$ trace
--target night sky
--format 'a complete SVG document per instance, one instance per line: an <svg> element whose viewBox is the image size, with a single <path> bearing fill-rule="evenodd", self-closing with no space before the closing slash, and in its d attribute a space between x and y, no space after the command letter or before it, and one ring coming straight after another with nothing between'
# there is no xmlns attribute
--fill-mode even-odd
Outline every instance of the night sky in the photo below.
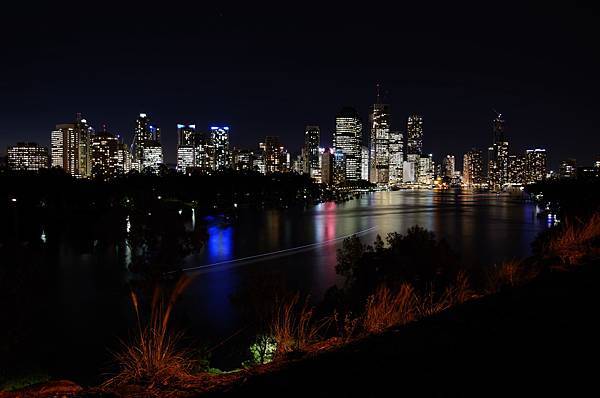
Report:
<svg viewBox="0 0 600 398"><path fill-rule="evenodd" d="M294 153L300 149L305 124L321 125L323 146L330 145L335 115L344 104L356 107L367 127L369 105L375 100L376 84L380 83L392 110L392 128L405 131L407 115L418 112L424 116L424 150L439 158L449 152L460 158L471 147L486 148L492 140L491 125L495 109L504 114L512 153L531 147L547 147L552 168L563 158L574 157L583 165L600 155L598 128L600 78L598 9L563 4L490 2L483 4L419 2L411 6L374 6L377 2L325 4L284 2L240 7L220 1L208 6L188 6L172 1L155 6L150 2L131 5L115 4L26 5L6 7L0 15L0 154L16 141L36 141L49 146L50 132L56 123L71 122L80 111L96 129L106 122L110 131L120 133L130 142L136 115L144 111L162 128L167 162L175 162L176 122L193 123L206 130L210 125L230 125L232 145L253 148L267 135L277 135Z"/></svg>

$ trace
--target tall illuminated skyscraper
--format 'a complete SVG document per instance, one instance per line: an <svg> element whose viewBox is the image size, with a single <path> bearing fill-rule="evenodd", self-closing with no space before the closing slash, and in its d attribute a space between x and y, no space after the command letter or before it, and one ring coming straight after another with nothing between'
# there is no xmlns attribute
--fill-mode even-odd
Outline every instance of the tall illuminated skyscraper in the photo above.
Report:
<svg viewBox="0 0 600 398"><path fill-rule="evenodd" d="M87 121L78 112L75 123L58 124L51 134L51 154L52 166L63 168L67 173L79 178L91 177L91 144L90 140L93 130L87 123Z"/></svg>
<svg viewBox="0 0 600 398"><path fill-rule="evenodd" d="M320 141L320 130L319 126L306 126L303 151L304 159L304 171L309 174L312 178L316 178L320 173L320 155L319 151Z"/></svg>
<svg viewBox="0 0 600 398"><path fill-rule="evenodd" d="M423 147L423 120L421 116L417 115L412 115L408 117L407 128L407 140L406 155L421 155Z"/></svg>
<svg viewBox="0 0 600 398"><path fill-rule="evenodd" d="M485 183L483 160L483 152L479 149L472 149L463 155L463 184L469 187L482 187Z"/></svg>
<svg viewBox="0 0 600 398"><path fill-rule="evenodd" d="M92 176L108 179L114 177L125 172L125 167L121 158L123 155L120 151L122 144L117 136L108 132L105 127L101 131L96 134L92 135L91 144Z"/></svg>
<svg viewBox="0 0 600 398"><path fill-rule="evenodd" d="M334 150L335 152L339 150L343 157L345 164L345 180L352 181L358 181L361 177L361 167L362 127L362 123L359 115L354 108L348 107L343 107L336 117L336 126L333 139ZM341 160L342 156L338 154L336 158Z"/></svg>
<svg viewBox="0 0 600 398"><path fill-rule="evenodd" d="M394 183L402 181L403 177L404 146L403 138L403 134L398 131L390 131L389 136L389 154L390 158L389 167L389 176L390 182L394 182Z"/></svg>
<svg viewBox="0 0 600 398"><path fill-rule="evenodd" d="M499 112L493 122L493 129L494 143L488 150L488 178L490 189L495 190L500 190L504 184L508 183L509 175L508 176L509 166L509 144L504 134L505 128L505 122L502 116Z"/></svg>
<svg viewBox="0 0 600 398"><path fill-rule="evenodd" d="M455 173L455 159L454 155L445 155L447 156L443 158L442 163L442 176L444 177L453 178Z"/></svg>
<svg viewBox="0 0 600 398"><path fill-rule="evenodd" d="M526 158L526 183L532 183L541 181L546 178L547 170L547 154L546 149L536 148L534 149L528 149L525 154Z"/></svg>
<svg viewBox="0 0 600 398"><path fill-rule="evenodd" d="M206 152L207 144L203 134L197 131L196 130L196 124L177 124L178 143L177 150L177 171L184 173L188 173L194 170L205 172L208 167L206 156Z"/></svg>
<svg viewBox="0 0 600 398"><path fill-rule="evenodd" d="M149 116L145 113L140 113L136 120L134 132L134 137L131 151L133 155L133 161L137 170L142 171L149 169L153 171L158 171L159 165L163 163L162 156L161 135L160 128L151 124ZM159 155L160 148L160 157Z"/></svg>
<svg viewBox="0 0 600 398"><path fill-rule="evenodd" d="M373 105L370 115L370 142L371 146L370 151L370 159L371 163L370 172L370 182L385 185L389 183L389 177L390 157L389 146L390 118L389 105L380 103L378 95L377 103Z"/></svg>
<svg viewBox="0 0 600 398"><path fill-rule="evenodd" d="M220 170L230 168L231 157L230 150L229 127L220 127L214 126L210 128L210 159L213 170Z"/></svg>
<svg viewBox="0 0 600 398"><path fill-rule="evenodd" d="M269 174L277 172L281 172L285 171L286 157L286 152L283 146L280 144L279 137L275 136L267 136L263 142L259 144L259 147L262 151L264 162L265 174Z"/></svg>

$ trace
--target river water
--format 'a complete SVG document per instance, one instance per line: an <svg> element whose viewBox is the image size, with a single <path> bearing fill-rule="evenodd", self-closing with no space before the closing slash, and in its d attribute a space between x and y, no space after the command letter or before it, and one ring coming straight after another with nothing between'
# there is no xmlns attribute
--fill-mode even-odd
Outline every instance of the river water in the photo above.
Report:
<svg viewBox="0 0 600 398"><path fill-rule="evenodd" d="M219 342L236 332L242 325L230 298L244 283L252 283L253 277L265 273L276 273L284 278L286 286L311 295L314 301L320 299L327 289L340 281L335 272L336 252L344 237L357 233L365 242L372 243L378 233L383 237L390 232L405 232L410 226L419 225L447 240L452 248L459 253L466 267L488 266L506 259L525 257L531 253L530 245L538 233L548 227L547 221L537 217L537 207L520 196L448 191L396 191L371 193L345 203L323 203L309 209L263 210L239 209L236 220L227 226L207 219L209 238L202 252L185 260L186 273L194 278L177 305L177 315L187 335L209 346ZM118 347L118 338L124 338L135 324L124 286L125 266L117 261L115 256L76 255L70 252L67 241L61 251L53 298L57 304L52 306L57 324L53 326L54 345L70 348L45 362L45 366L61 376L84 380L107 360L107 347ZM52 356L53 349L40 341L40 352ZM76 369L71 365L75 362L86 364ZM47 335L49 330L40 330L40 335ZM217 365L224 363L216 358ZM116 267L123 272L113 272Z"/></svg>

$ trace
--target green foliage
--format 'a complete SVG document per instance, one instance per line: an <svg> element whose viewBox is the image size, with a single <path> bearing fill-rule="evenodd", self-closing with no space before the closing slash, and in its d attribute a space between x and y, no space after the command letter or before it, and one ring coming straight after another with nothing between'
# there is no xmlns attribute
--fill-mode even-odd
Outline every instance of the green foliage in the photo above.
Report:
<svg viewBox="0 0 600 398"><path fill-rule="evenodd" d="M253 344L249 347L251 358L241 364L245 367L264 364L271 362L274 358L276 354L277 350L277 343L275 338L271 336L265 335L261 335L256 337L256 339Z"/></svg>
<svg viewBox="0 0 600 398"><path fill-rule="evenodd" d="M7 380L0 380L0 391L13 391L25 388L32 385L49 381L50 377L46 373L42 372L37 372L12 378Z"/></svg>

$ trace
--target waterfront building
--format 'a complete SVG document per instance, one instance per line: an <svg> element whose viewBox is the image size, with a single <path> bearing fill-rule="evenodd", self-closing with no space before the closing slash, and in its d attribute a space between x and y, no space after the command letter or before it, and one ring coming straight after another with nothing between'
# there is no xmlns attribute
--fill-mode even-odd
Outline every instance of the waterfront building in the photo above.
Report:
<svg viewBox="0 0 600 398"><path fill-rule="evenodd" d="M508 179L507 183L513 185L521 185L526 184L528 180L527 174L527 156L523 154L514 154L509 156L509 168Z"/></svg>
<svg viewBox="0 0 600 398"><path fill-rule="evenodd" d="M402 182L406 184L412 184L416 182L416 163L413 161L408 161L408 160L403 162L403 173Z"/></svg>
<svg viewBox="0 0 600 398"><path fill-rule="evenodd" d="M455 159L454 155L445 155L447 156L443 158L441 167L442 169L440 175L443 177L447 177L451 179L454 177L455 171Z"/></svg>
<svg viewBox="0 0 600 398"><path fill-rule="evenodd" d="M348 164L345 153L340 149L335 149L333 156L333 182L336 186L349 180L347 178L348 174L346 169L348 166Z"/></svg>
<svg viewBox="0 0 600 398"><path fill-rule="evenodd" d="M417 181L420 186L428 187L433 185L434 179L434 165L432 153L428 155L421 155L419 159L418 170L418 174Z"/></svg>
<svg viewBox="0 0 600 398"><path fill-rule="evenodd" d="M10 170L21 171L37 171L48 168L49 162L49 155L48 148L32 142L25 143L21 142L13 146L9 146L7 149L7 166Z"/></svg>
<svg viewBox="0 0 600 398"><path fill-rule="evenodd" d="M91 153L92 175L97 178L103 178L108 179L113 178L124 172L119 163L119 159L120 155L119 151L121 144L117 136L108 132L104 126L102 131L101 131L91 136Z"/></svg>
<svg viewBox="0 0 600 398"><path fill-rule="evenodd" d="M280 143L278 136L266 136L265 141L259 144L259 147L262 151L265 167L265 174L269 174L277 172L282 172L286 170L287 154L284 148Z"/></svg>
<svg viewBox="0 0 600 398"><path fill-rule="evenodd" d="M233 169L238 171L245 170L254 170L254 165L256 156L252 151L245 149L240 149L234 148L232 152L233 152Z"/></svg>
<svg viewBox="0 0 600 398"><path fill-rule="evenodd" d="M213 170L220 170L229 168L231 160L230 148L229 127L222 127L214 126L210 128L210 143L209 158Z"/></svg>
<svg viewBox="0 0 600 398"><path fill-rule="evenodd" d="M390 131L389 136L389 181L395 183L402 180L403 178L404 145L403 142L403 134L398 131Z"/></svg>
<svg viewBox="0 0 600 398"><path fill-rule="evenodd" d="M559 178L575 178L577 174L577 164L576 159L568 159L561 161L559 168Z"/></svg>
<svg viewBox="0 0 600 398"><path fill-rule="evenodd" d="M508 183L509 155L509 144L505 136L505 122L501 114L497 114L497 116L493 121L493 131L494 141L492 146L488 148L488 178L490 189L495 190L500 190L504 184Z"/></svg>
<svg viewBox="0 0 600 398"><path fill-rule="evenodd" d="M464 154L463 159L463 184L469 187L480 187L484 185L485 181L483 161L483 155L481 150L475 148Z"/></svg>
<svg viewBox="0 0 600 398"><path fill-rule="evenodd" d="M321 182L328 185L332 185L334 182L334 161L333 150L329 148L325 148L321 156Z"/></svg>
<svg viewBox="0 0 600 398"><path fill-rule="evenodd" d="M336 117L336 126L333 139L334 150L339 151L343 154L346 163L344 168L346 173L345 180L351 181L355 181L361 178L362 174L362 164L361 160L362 152L362 123L358 114L354 108L348 107L343 107Z"/></svg>
<svg viewBox="0 0 600 398"><path fill-rule="evenodd" d="M535 148L537 149L530 149L526 150L526 183L532 183L541 181L545 179L547 174L547 153L545 149Z"/></svg>
<svg viewBox="0 0 600 398"><path fill-rule="evenodd" d="M59 167L65 170L69 174L78 178L86 178L91 176L91 145L90 141L93 130L87 123L86 119L82 118L79 112L74 123L58 124L51 134L51 163L53 167Z"/></svg>
<svg viewBox="0 0 600 398"><path fill-rule="evenodd" d="M369 181L369 170L370 164L369 160L370 160L369 150L367 146L362 146L361 149L361 179L364 180Z"/></svg>
<svg viewBox="0 0 600 398"><path fill-rule="evenodd" d="M319 151L320 141L320 126L310 125L305 128L304 144L301 157L302 159L303 165L301 169L304 173L309 174L311 178L316 178L320 173L319 164L320 166L320 155Z"/></svg>
<svg viewBox="0 0 600 398"><path fill-rule="evenodd" d="M406 151L407 155L412 154L421 155L423 147L423 118L419 115L412 115L408 117L407 128L407 144Z"/></svg>
<svg viewBox="0 0 600 398"><path fill-rule="evenodd" d="M377 97L377 103L373 105L370 114L370 142L371 146L370 151L370 182L386 186L389 182L390 152L390 139L389 135L390 129L390 116L389 105L380 103Z"/></svg>
<svg viewBox="0 0 600 398"><path fill-rule="evenodd" d="M141 162L139 165L141 171L143 172L157 174L164 163L163 158L163 153L161 144L158 141L152 140L144 142L142 146L141 158Z"/></svg>

